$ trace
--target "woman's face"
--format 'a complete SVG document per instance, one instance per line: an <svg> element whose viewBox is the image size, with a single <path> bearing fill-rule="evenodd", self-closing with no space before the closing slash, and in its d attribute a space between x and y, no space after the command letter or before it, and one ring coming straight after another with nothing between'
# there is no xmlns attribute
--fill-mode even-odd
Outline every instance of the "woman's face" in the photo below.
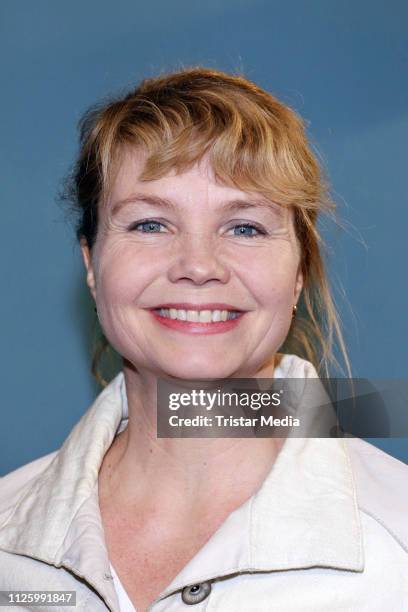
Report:
<svg viewBox="0 0 408 612"><path fill-rule="evenodd" d="M300 269L300 255L294 232L292 214L265 200L259 195L216 183L210 165L205 157L190 170L178 175L173 172L160 179L142 182L138 179L144 167L144 153L129 149L124 155L108 201L100 212L98 232L91 258L86 243L81 245L87 272L87 282L97 305L99 319L105 335L115 350L141 371L145 369L159 376L168 375L180 378L222 378L254 375L277 351L285 339L290 327L293 307L299 297L303 281ZM232 319L223 310L240 311L239 317ZM198 314L204 305L206 313Z"/></svg>

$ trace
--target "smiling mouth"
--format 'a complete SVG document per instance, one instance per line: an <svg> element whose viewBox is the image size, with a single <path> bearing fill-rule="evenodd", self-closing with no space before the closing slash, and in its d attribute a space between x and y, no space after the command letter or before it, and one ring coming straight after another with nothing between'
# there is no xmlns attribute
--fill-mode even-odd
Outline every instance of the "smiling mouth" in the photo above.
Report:
<svg viewBox="0 0 408 612"><path fill-rule="evenodd" d="M152 310L160 317L173 320L194 323L201 323L212 324L237 319L245 313L237 310L216 309L212 310L191 310L171 308L160 308Z"/></svg>
<svg viewBox="0 0 408 612"><path fill-rule="evenodd" d="M240 323L247 311L221 310L189 310L170 308L158 308L149 310L153 317L161 326L166 328L170 331L178 332L187 334L208 335L225 333L236 328Z"/></svg>

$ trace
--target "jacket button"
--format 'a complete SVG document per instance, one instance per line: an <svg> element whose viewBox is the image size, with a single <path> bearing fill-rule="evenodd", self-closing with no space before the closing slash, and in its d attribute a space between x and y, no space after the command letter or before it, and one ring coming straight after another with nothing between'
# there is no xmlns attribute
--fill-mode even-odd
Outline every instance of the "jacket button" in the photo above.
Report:
<svg viewBox="0 0 408 612"><path fill-rule="evenodd" d="M182 600L185 604L190 605L198 604L208 597L211 591L211 586L210 582L202 582L204 583L197 584L187 587L183 589L181 594Z"/></svg>

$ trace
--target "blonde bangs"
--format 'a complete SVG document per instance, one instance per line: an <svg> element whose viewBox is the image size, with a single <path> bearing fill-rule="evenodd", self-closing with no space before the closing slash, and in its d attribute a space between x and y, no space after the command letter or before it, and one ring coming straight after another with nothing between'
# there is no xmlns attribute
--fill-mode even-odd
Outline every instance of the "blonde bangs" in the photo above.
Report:
<svg viewBox="0 0 408 612"><path fill-rule="evenodd" d="M181 173L208 155L217 180L224 184L232 185L244 191L259 193L276 204L301 208L307 211L319 210L324 206L332 206L325 193L319 165L311 152L304 134L304 123L293 111L282 104L269 94L265 94L253 86L252 98L248 98L248 92L240 92L235 85L232 91L224 84L219 91L201 89L199 95L193 91L186 93L183 98L162 94L158 103L141 94L110 109L106 116L101 117L101 124L97 140L99 162L102 172L104 191L108 191L112 181L111 171L116 167L115 161L124 145L141 148L148 154L141 180L154 180L173 171Z"/></svg>

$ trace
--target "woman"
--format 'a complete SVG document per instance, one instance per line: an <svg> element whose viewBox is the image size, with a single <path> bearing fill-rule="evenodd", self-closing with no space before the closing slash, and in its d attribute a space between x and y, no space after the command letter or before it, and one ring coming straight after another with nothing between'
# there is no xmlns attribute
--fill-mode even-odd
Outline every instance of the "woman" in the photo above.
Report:
<svg viewBox="0 0 408 612"><path fill-rule="evenodd" d="M324 271L316 222L319 213L333 210L317 163L307 142L301 120L291 110L248 79L196 67L145 81L124 97L88 111L81 124L81 148L70 188L79 216L77 231L86 270L86 279L105 338L123 359L123 369L104 389L59 450L2 478L0 512L0 586L2 590L75 591L78 610L182 610L191 605L197 610L246 611L408 610L407 528L405 522L407 466L359 439L268 437L158 438L157 433L157 384L164 379L181 387L194 379L271 378L316 378L329 370L333 333L337 336L349 372L349 364ZM296 314L300 299L302 316Z"/></svg>

